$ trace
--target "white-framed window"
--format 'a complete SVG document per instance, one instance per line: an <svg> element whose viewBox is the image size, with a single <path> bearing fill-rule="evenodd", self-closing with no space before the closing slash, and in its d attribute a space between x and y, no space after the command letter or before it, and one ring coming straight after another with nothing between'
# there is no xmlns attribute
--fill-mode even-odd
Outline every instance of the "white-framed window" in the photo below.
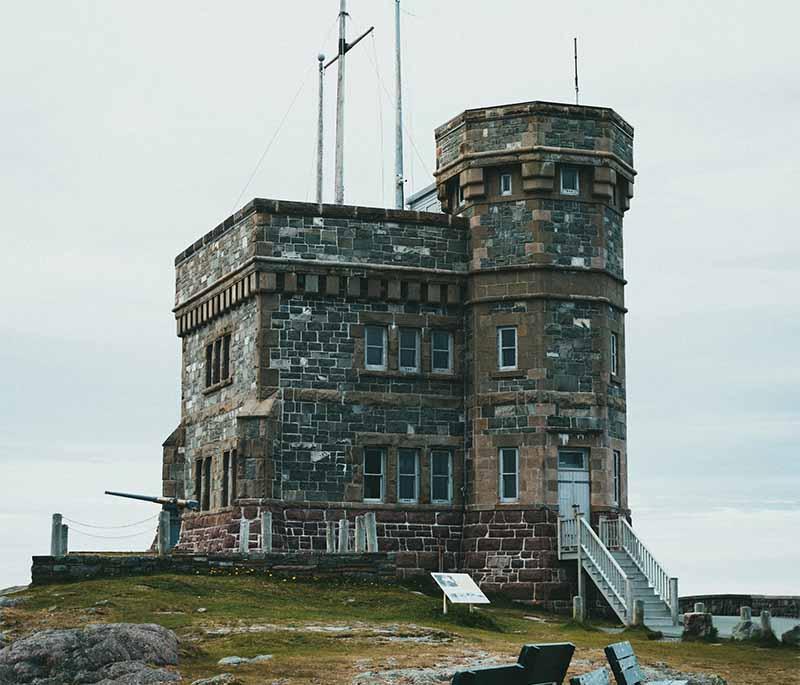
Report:
<svg viewBox="0 0 800 685"><path fill-rule="evenodd" d="M385 448L377 447L366 447L364 450L363 479L364 495L364 501L375 502L382 502L385 494L385 474L386 452Z"/></svg>
<svg viewBox="0 0 800 685"><path fill-rule="evenodd" d="M419 494L419 454L417 449L400 448L398 451L398 476L397 485L398 489L397 498L399 502L417 502Z"/></svg>
<svg viewBox="0 0 800 685"><path fill-rule="evenodd" d="M613 503L618 506L621 504L621 452L618 450L613 450L612 482Z"/></svg>
<svg viewBox="0 0 800 685"><path fill-rule="evenodd" d="M506 196L512 194L512 175L509 173L502 173L500 176L500 195Z"/></svg>
<svg viewBox="0 0 800 685"><path fill-rule="evenodd" d="M418 372L420 364L420 333L418 329L402 328L399 331L399 369L404 372Z"/></svg>
<svg viewBox="0 0 800 685"><path fill-rule="evenodd" d="M459 206L463 205L465 200L464 193L464 187L459 184L457 188L457 205Z"/></svg>
<svg viewBox="0 0 800 685"><path fill-rule="evenodd" d="M500 498L501 502L509 502L518 500L518 448L500 448L499 452L500 482Z"/></svg>
<svg viewBox="0 0 800 685"><path fill-rule="evenodd" d="M579 186L579 175L578 168L574 166L562 166L560 172L560 190L561 194L570 195L578 195L580 191Z"/></svg>
<svg viewBox="0 0 800 685"><path fill-rule="evenodd" d="M447 331L437 330L431 331L431 364L433 373L450 373L453 369L453 337L451 333Z"/></svg>
<svg viewBox="0 0 800 685"><path fill-rule="evenodd" d="M610 335L610 370L612 375L618 375L619 372L618 337L616 333L612 332Z"/></svg>
<svg viewBox="0 0 800 685"><path fill-rule="evenodd" d="M385 327L381 326L365 326L365 368L375 370L384 370L388 367L386 365L387 353L387 332Z"/></svg>
<svg viewBox="0 0 800 685"><path fill-rule="evenodd" d="M431 501L434 502L444 503L452 501L452 454L449 450L435 449L430 451L431 481Z"/></svg>
<svg viewBox="0 0 800 685"><path fill-rule="evenodd" d="M558 469L575 470L587 470L586 460L587 456L585 450L565 449L560 449L558 452Z"/></svg>
<svg viewBox="0 0 800 685"><path fill-rule="evenodd" d="M505 326L503 327L498 327L497 332L498 368L501 370L512 370L517 368L517 330L515 326Z"/></svg>

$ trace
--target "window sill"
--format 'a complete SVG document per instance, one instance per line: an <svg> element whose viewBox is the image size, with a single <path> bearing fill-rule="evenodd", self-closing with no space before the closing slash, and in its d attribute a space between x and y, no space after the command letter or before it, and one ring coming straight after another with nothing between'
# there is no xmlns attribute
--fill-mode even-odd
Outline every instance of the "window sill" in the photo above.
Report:
<svg viewBox="0 0 800 685"><path fill-rule="evenodd" d="M358 369L360 376L413 380L427 379L440 380L451 380L457 377L453 371L447 372L440 371L434 372L427 372L419 371L413 372L409 371L389 370L390 369L382 370L362 368Z"/></svg>
<svg viewBox="0 0 800 685"><path fill-rule="evenodd" d="M207 387L203 391L203 395L209 395L233 383L233 380L230 376L229 378Z"/></svg>
<svg viewBox="0 0 800 685"><path fill-rule="evenodd" d="M526 378L526 373L519 369L510 369L508 370L500 370L494 371L489 374L491 378L506 379Z"/></svg>

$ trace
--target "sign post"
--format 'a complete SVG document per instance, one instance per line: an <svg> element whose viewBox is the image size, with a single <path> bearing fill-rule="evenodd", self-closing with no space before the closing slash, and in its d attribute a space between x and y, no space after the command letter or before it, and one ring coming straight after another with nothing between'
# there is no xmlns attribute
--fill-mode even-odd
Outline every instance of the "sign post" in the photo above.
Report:
<svg viewBox="0 0 800 685"><path fill-rule="evenodd" d="M490 604L489 600L470 576L464 573L430 573L434 580L443 591L443 614L448 614L448 598L452 604L467 604L471 614L473 610L473 604Z"/></svg>

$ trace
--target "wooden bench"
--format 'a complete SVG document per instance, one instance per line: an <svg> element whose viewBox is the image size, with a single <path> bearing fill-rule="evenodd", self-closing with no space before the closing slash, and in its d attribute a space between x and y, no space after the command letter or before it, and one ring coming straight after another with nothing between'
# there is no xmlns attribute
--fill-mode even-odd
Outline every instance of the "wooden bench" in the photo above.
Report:
<svg viewBox="0 0 800 685"><path fill-rule="evenodd" d="M605 648L605 653L614 676L618 685L688 685L688 681L684 680L645 681L644 677L632 647L630 643L626 641L612 644Z"/></svg>
<svg viewBox="0 0 800 685"><path fill-rule="evenodd" d="M611 685L609 671L604 667L582 675L573 677L570 680L570 685Z"/></svg>
<svg viewBox="0 0 800 685"><path fill-rule="evenodd" d="M548 643L536 645L523 645L517 663L513 664L497 666L478 667L456 673L451 681L453 685L562 685L575 648L572 643Z"/></svg>

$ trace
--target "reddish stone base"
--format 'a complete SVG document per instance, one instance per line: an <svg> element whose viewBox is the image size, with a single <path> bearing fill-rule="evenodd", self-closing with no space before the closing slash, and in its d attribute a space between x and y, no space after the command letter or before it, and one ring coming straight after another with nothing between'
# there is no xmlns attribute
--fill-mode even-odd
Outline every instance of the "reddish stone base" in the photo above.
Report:
<svg viewBox="0 0 800 685"><path fill-rule="evenodd" d="M248 548L253 551L261 548L261 512L271 511L273 519L273 551L278 552L324 552L326 548L326 522L347 518L352 523L357 515L373 510L376 515L380 552L394 552L398 577L421 576L440 569L469 572L485 591L504 595L552 610L567 611L570 607L575 583L558 559L556 533L557 513L548 509L508 509L487 511L435 510L360 509L312 504L302 507L296 504L252 501L214 513L190 513L184 516L180 542L175 551L193 553L234 553L239 551L240 519L250 520Z"/></svg>

